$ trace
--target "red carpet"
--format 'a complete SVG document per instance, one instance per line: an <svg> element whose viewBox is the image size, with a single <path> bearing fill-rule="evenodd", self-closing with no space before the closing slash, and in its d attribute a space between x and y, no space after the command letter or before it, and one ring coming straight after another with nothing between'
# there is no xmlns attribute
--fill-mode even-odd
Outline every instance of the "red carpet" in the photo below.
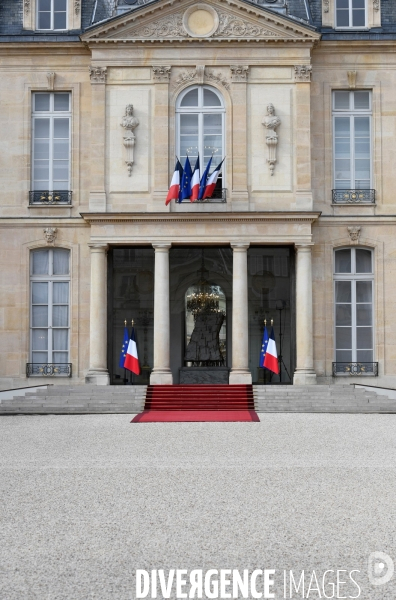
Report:
<svg viewBox="0 0 396 600"><path fill-rule="evenodd" d="M253 390L252 385L157 385L148 386L144 411L133 419L132 423L153 422L245 422L260 421L254 409Z"/></svg>

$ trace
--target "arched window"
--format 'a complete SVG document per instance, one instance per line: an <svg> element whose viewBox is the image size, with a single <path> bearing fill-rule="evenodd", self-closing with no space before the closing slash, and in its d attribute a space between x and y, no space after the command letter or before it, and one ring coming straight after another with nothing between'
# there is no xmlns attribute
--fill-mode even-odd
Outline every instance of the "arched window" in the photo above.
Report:
<svg viewBox="0 0 396 600"><path fill-rule="evenodd" d="M224 141L224 123L225 109L223 99L218 91L208 86L196 86L185 89L179 96L176 105L177 127L177 153L183 166L188 154L193 169L199 152L201 173L203 172L211 156L213 155L210 172L220 163L225 154ZM224 186L224 174L219 176L213 197L221 197L221 191Z"/></svg>
<svg viewBox="0 0 396 600"><path fill-rule="evenodd" d="M335 251L334 270L335 300L335 346L336 374L346 373L367 374L371 375L376 374L376 366L373 362L374 358L374 316L373 307L374 291L373 254L372 250L364 248L343 248Z"/></svg>
<svg viewBox="0 0 396 600"><path fill-rule="evenodd" d="M69 336L70 318L69 314L70 292L70 252L66 249L57 248L49 249L44 248L32 251L31 256L30 278L31 282L30 290L31 294L30 340L31 356L31 363L28 370L28 375L71 375L69 360Z"/></svg>

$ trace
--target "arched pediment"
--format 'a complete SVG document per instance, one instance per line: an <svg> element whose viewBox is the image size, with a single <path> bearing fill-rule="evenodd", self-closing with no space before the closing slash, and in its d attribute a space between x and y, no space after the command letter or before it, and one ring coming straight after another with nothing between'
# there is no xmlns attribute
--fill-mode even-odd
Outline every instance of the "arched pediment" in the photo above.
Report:
<svg viewBox="0 0 396 600"><path fill-rule="evenodd" d="M198 4L192 0L182 0L176 4L173 0L161 0L143 6L88 30L81 38L87 43L110 42L127 42L202 41L234 41L316 42L321 36L311 27L242 0L228 0L206 1Z"/></svg>

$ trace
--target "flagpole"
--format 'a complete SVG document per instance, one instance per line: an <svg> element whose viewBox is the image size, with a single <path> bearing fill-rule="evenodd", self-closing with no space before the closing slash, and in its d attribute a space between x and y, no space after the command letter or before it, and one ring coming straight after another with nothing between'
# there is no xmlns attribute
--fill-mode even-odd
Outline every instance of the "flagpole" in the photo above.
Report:
<svg viewBox="0 0 396 600"><path fill-rule="evenodd" d="M126 369L124 366L124 385L125 385L127 381L126 373ZM124 320L124 325L126 328L127 324L127 320Z"/></svg>
<svg viewBox="0 0 396 600"><path fill-rule="evenodd" d="M131 385L135 384L134 383L133 378L134 375L132 371L131 372ZM133 319L131 320L132 328L134 327L134 321Z"/></svg>

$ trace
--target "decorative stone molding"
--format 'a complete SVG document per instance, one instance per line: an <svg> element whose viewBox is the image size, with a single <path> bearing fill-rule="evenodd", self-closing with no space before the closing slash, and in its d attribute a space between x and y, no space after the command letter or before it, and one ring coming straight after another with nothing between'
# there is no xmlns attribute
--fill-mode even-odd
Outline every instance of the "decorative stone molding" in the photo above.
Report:
<svg viewBox="0 0 396 600"><path fill-rule="evenodd" d="M126 105L125 114L120 125L125 129L125 135L123 138L124 142L123 142L127 152L127 158L125 161L128 171L128 176L131 176L134 159L134 152L135 140L134 129L139 125L139 121L133 114L133 104Z"/></svg>
<svg viewBox="0 0 396 600"><path fill-rule="evenodd" d="M359 243L359 240L361 232L361 227L359 226L348 226L348 232L351 242L351 244L356 245Z"/></svg>
<svg viewBox="0 0 396 600"><path fill-rule="evenodd" d="M380 9L380 0L373 0L373 7L375 11L379 11Z"/></svg>
<svg viewBox="0 0 396 600"><path fill-rule="evenodd" d="M217 73L217 74L212 71L205 69L205 78L209 80L214 81L217 83L221 84L225 89L230 90L230 84L226 77L220 73Z"/></svg>
<svg viewBox="0 0 396 600"><path fill-rule="evenodd" d="M79 0L75 0L74 4L75 14L78 15L80 14L81 6L81 1Z"/></svg>
<svg viewBox="0 0 396 600"><path fill-rule="evenodd" d="M198 84L202 85L204 83L205 71L205 66L203 65L198 65L195 70L196 74L196 79Z"/></svg>
<svg viewBox="0 0 396 600"><path fill-rule="evenodd" d="M328 13L329 11L329 0L323 0L323 9L325 13Z"/></svg>
<svg viewBox="0 0 396 600"><path fill-rule="evenodd" d="M250 23L239 17L225 13L219 13L219 26L217 31L215 37L244 38L276 38L280 37L278 33L271 31L256 24Z"/></svg>
<svg viewBox="0 0 396 600"><path fill-rule="evenodd" d="M55 72L47 72L48 87L48 91L49 90L53 91L54 89L55 78L56 76Z"/></svg>
<svg viewBox="0 0 396 600"><path fill-rule="evenodd" d="M30 12L31 7L30 0L24 0L24 11L27 16Z"/></svg>
<svg viewBox="0 0 396 600"><path fill-rule="evenodd" d="M267 107L267 116L263 119L262 123L267 130L266 139L266 143L268 147L268 155L267 162L269 165L271 176L274 174L275 165L277 161L276 156L276 150L278 142L278 136L275 130L281 123L281 119L275 115L275 110L273 104L269 103Z"/></svg>
<svg viewBox="0 0 396 600"><path fill-rule="evenodd" d="M311 80L312 66L310 65L297 65L295 66L294 67L294 77L295 81L300 82L310 82Z"/></svg>
<svg viewBox="0 0 396 600"><path fill-rule="evenodd" d="M169 82L171 71L171 67L169 66L154 66L152 67L153 73L153 77L154 81L161 82Z"/></svg>
<svg viewBox="0 0 396 600"><path fill-rule="evenodd" d="M217 31L219 24L219 17L217 11L211 6L205 3L197 3L187 8L183 15L183 26L188 35L194 38L203 38L210 37Z"/></svg>
<svg viewBox="0 0 396 600"><path fill-rule="evenodd" d="M46 240L47 244L52 245L54 246L57 235L57 228L49 227L43 229L44 237Z"/></svg>
<svg viewBox="0 0 396 600"><path fill-rule="evenodd" d="M249 67L247 66L241 66L237 65L239 66L230 66L232 83L233 82L246 82L248 78Z"/></svg>
<svg viewBox="0 0 396 600"><path fill-rule="evenodd" d="M90 66L89 69L91 84L102 84L106 83L107 73L107 67L94 67Z"/></svg>
<svg viewBox="0 0 396 600"><path fill-rule="evenodd" d="M348 71L347 74L348 80L348 84L350 89L354 89L356 88L356 84L357 72L356 70L352 71Z"/></svg>

